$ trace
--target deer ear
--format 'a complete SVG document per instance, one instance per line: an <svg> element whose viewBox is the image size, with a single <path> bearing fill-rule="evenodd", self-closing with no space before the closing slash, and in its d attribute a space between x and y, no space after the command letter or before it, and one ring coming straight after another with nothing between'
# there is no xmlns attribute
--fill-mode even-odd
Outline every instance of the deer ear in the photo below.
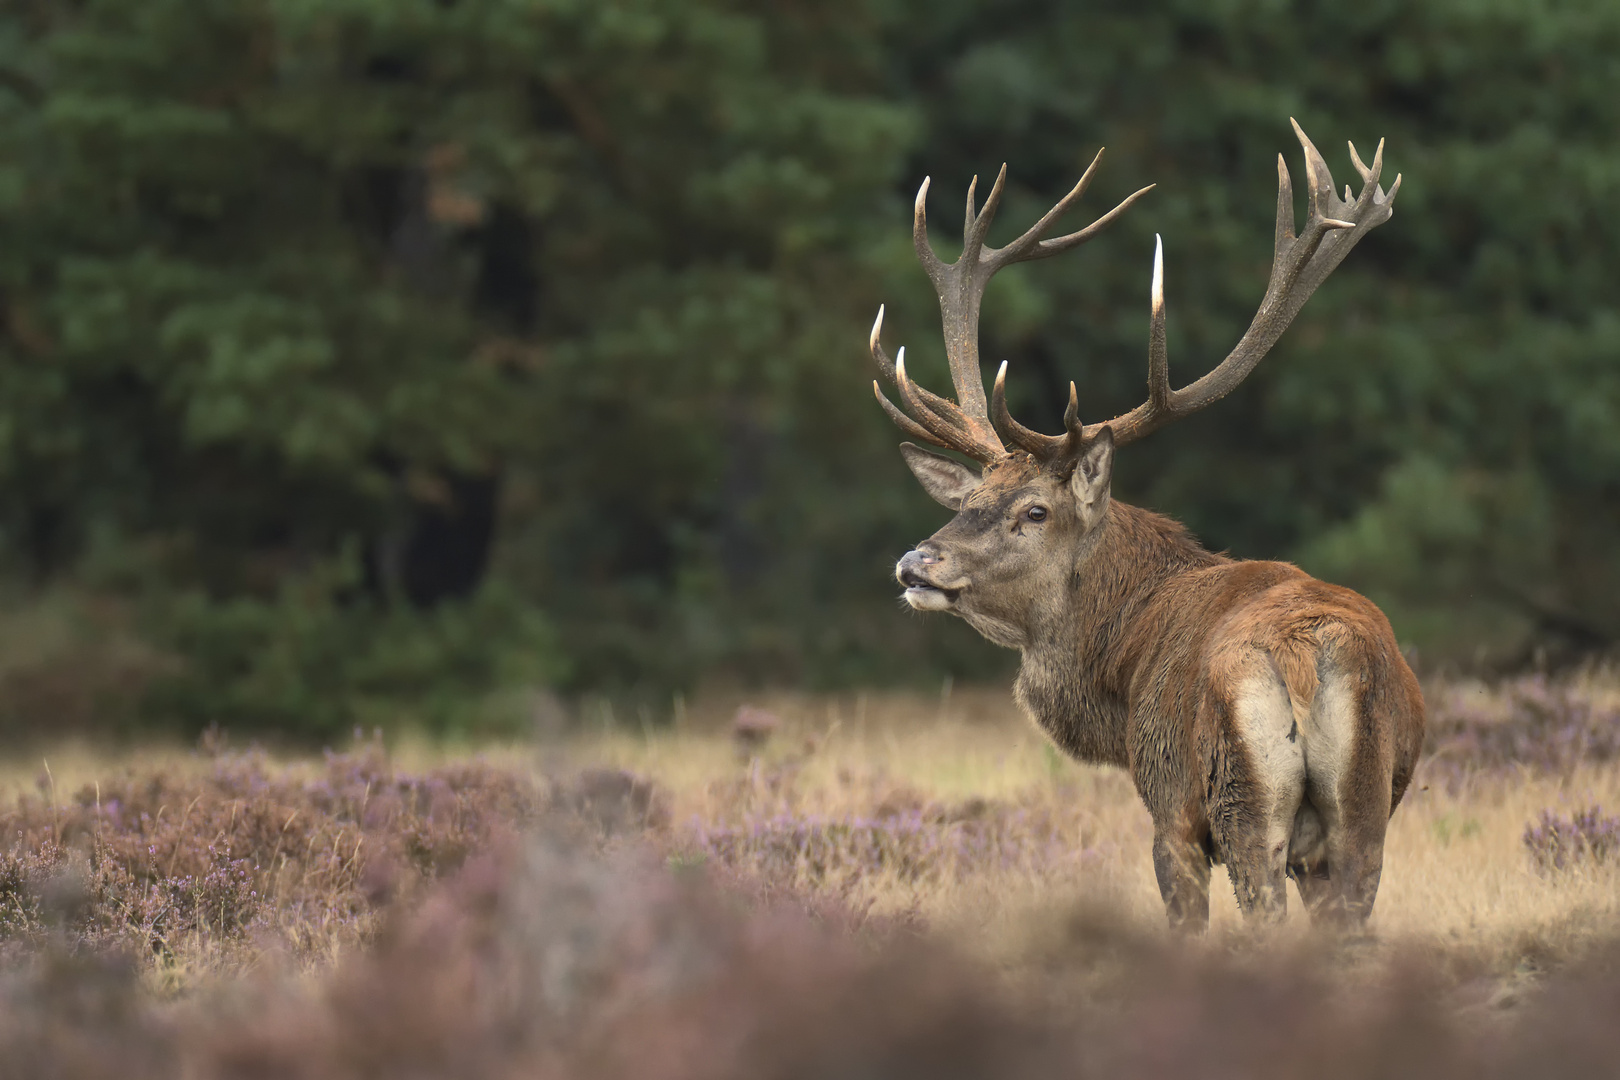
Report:
<svg viewBox="0 0 1620 1080"><path fill-rule="evenodd" d="M1087 532L1100 522L1106 513L1109 502L1114 441L1111 429L1104 427L1086 446L1078 458L1070 478L1070 486L1076 500L1080 518Z"/></svg>
<svg viewBox="0 0 1620 1080"><path fill-rule="evenodd" d="M913 473L930 496L942 505L953 510L960 510L963 500L982 483L981 476L961 463L908 442L900 444L901 453Z"/></svg>

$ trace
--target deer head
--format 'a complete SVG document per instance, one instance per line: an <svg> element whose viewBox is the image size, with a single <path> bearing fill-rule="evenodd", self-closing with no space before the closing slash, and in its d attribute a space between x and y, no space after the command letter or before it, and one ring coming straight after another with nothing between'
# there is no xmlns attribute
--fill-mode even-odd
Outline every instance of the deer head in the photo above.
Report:
<svg viewBox="0 0 1620 1080"><path fill-rule="evenodd" d="M1400 176L1386 194L1380 186L1383 142L1368 167L1350 144L1350 152L1364 187L1339 199L1325 161L1296 122L1292 126L1304 152L1308 192L1307 221L1295 233L1291 178L1280 153L1274 263L1265 295L1248 329L1229 355L1209 373L1177 391L1170 387L1165 332L1162 241L1156 244L1151 293L1147 400L1125 414L1093 425L1080 422L1077 386L1071 382L1062 436L1031 431L1012 418L1005 403L1006 362L1001 365L987 401L978 356L978 319L984 289L997 270L1013 263L1048 257L1081 245L1105 229L1152 187L1141 189L1079 232L1045 240L1044 234L1084 195L1102 158L1101 150L1073 189L1025 233L1000 250L985 246L985 237L999 205L1007 173L1004 164L982 209L976 207L976 179L968 188L963 253L954 264L940 261L926 237L926 178L914 202L914 244L939 297L947 353L956 401L924 390L907 376L902 348L892 361L881 344L882 308L869 336L872 356L905 407L896 407L873 382L878 401L898 426L914 439L973 458L980 470L908 442L900 447L909 466L933 499L958 512L955 519L899 561L896 572L912 608L958 613L998 645L1022 646L1038 605L1058 602L1107 517L1113 451L1229 394L1265 356L1313 293L1367 231L1390 219Z"/></svg>

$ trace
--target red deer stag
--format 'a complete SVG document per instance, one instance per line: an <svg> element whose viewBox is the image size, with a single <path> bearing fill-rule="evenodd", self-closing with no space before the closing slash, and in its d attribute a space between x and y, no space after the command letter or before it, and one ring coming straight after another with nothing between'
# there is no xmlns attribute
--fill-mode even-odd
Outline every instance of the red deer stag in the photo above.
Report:
<svg viewBox="0 0 1620 1080"><path fill-rule="evenodd" d="M1102 156L1101 151L1072 191L1025 233L1000 250L984 243L1005 186L1005 165L980 211L969 185L963 255L952 265L939 260L926 237L925 179L914 203L914 247L938 294L956 402L932 394L907 377L903 349L892 362L880 343L881 308L869 341L873 358L898 393L904 412L873 385L887 414L910 436L976 460L982 471L906 442L900 450L924 489L957 516L898 562L896 574L913 609L957 614L991 641L1023 652L1014 692L1020 705L1060 748L1075 758L1126 767L1154 823L1153 865L1172 926L1198 929L1207 925L1210 865L1225 862L1244 916L1278 920L1286 913L1285 878L1294 877L1311 918L1358 925L1370 914L1380 880L1387 823L1411 778L1425 727L1422 694L1381 611L1358 593L1316 580L1287 563L1237 560L1205 551L1178 522L1109 498L1113 451L1225 396L1256 367L1314 291L1366 232L1389 219L1400 176L1386 194L1380 186L1382 142L1369 167L1349 148L1364 187L1340 201L1325 161L1296 123L1309 185L1307 222L1296 235L1290 175L1280 154L1274 264L1261 307L1237 346L1215 369L1182 389L1172 391L1168 375L1161 243L1154 254L1146 402L1111 421L1082 425L1072 382L1062 436L1037 433L1009 416L1003 363L987 401L976 343L981 299L990 277L1009 264L1048 257L1086 243L1150 189L1144 187L1085 229L1048 240L1042 236L1086 192Z"/></svg>

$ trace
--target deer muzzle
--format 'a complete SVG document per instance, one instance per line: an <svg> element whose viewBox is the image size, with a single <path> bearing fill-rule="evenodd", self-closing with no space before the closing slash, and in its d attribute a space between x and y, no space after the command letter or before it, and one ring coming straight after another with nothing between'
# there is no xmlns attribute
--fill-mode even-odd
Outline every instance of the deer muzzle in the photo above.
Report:
<svg viewBox="0 0 1620 1080"><path fill-rule="evenodd" d="M949 571L946 558L936 550L918 549L907 553L896 565L896 578L905 589L904 598L911 607L918 610L947 610L955 604L966 582L954 580Z"/></svg>

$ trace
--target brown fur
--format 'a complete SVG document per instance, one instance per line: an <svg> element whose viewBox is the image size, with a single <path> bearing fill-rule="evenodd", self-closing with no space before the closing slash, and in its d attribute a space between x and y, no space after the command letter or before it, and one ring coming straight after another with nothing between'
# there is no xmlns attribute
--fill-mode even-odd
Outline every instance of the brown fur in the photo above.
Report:
<svg viewBox="0 0 1620 1080"><path fill-rule="evenodd" d="M1203 550L1180 525L1155 513L1109 501L1094 522L1086 522L1078 482L1014 453L973 482L961 475L958 517L901 562L898 572L918 607L944 604L997 642L1020 648L1024 658L1014 691L1021 706L1062 750L1080 759L1127 768L1155 823L1154 864L1172 923L1199 928L1207 921L1209 863L1225 861L1245 913L1277 918L1285 908L1284 871L1295 878L1312 915L1358 922L1370 914L1381 868L1385 825L1409 782L1422 741L1424 710L1420 690L1381 611L1351 590L1320 582L1286 563L1234 560ZM1273 738L1245 730L1245 695L1273 690L1277 702L1285 692L1293 728ZM1293 805L1275 793L1295 753L1307 778ZM1090 484L1106 501L1112 443L1099 454L1103 476ZM1284 849L1278 847L1276 821L1298 806ZM937 498L950 493L919 472ZM1031 522L1027 509L1037 503L1047 512ZM1281 755L1284 766L1267 766L1267 755Z"/></svg>

